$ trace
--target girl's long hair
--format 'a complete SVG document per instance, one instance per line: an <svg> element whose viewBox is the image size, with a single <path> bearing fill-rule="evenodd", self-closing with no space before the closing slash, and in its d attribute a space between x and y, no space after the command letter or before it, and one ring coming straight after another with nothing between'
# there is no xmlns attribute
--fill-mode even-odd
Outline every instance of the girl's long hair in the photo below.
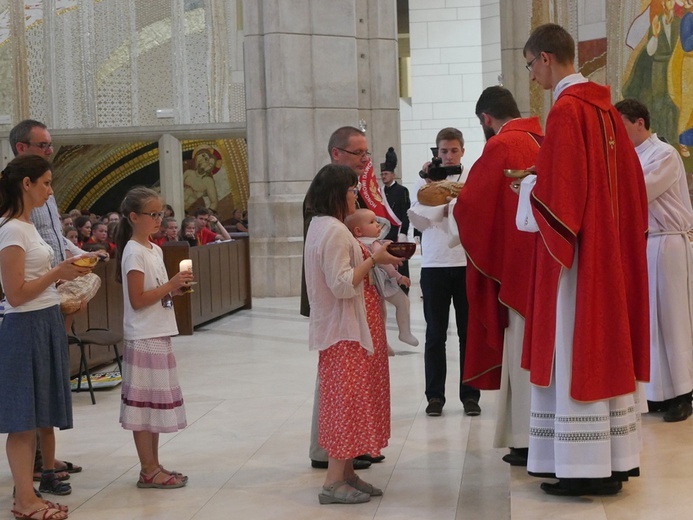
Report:
<svg viewBox="0 0 693 520"><path fill-rule="evenodd" d="M151 200L159 198L159 194L152 189L139 186L129 190L121 204L120 209L121 217L115 233L116 257L116 281L122 284L122 256L127 242L131 239L133 232L132 224L130 221L130 213L140 213L145 205Z"/></svg>
<svg viewBox="0 0 693 520"><path fill-rule="evenodd" d="M30 155L23 155L15 158L10 162L0 174L0 216L6 215L7 219L0 226L12 219L16 218L22 214L24 210L24 205L22 187L22 183L23 179L28 177L31 183L35 183L45 173L51 169L50 163L40 156Z"/></svg>

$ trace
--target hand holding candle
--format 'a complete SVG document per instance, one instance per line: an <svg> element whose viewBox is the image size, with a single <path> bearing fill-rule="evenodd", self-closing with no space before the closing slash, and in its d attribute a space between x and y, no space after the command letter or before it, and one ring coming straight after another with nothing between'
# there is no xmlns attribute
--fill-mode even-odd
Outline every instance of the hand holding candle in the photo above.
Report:
<svg viewBox="0 0 693 520"><path fill-rule="evenodd" d="M192 259L183 259L179 264L179 271L188 273L192 274ZM185 286L181 288L181 293L189 293L193 292L193 288L189 287L197 282L191 281Z"/></svg>
<svg viewBox="0 0 693 520"><path fill-rule="evenodd" d="M192 260L190 259L183 259L179 264L179 271L188 271L192 272Z"/></svg>

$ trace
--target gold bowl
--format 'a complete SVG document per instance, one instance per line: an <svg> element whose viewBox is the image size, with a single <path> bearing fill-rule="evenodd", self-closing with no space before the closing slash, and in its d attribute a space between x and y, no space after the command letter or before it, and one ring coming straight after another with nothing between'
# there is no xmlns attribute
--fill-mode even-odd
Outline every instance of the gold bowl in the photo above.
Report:
<svg viewBox="0 0 693 520"><path fill-rule="evenodd" d="M98 261L98 257L94 256L83 256L74 261L73 263L78 266L83 267L91 267L95 266Z"/></svg>
<svg viewBox="0 0 693 520"><path fill-rule="evenodd" d="M533 172L522 169L504 169L503 172L506 177L520 179L525 177L533 173Z"/></svg>

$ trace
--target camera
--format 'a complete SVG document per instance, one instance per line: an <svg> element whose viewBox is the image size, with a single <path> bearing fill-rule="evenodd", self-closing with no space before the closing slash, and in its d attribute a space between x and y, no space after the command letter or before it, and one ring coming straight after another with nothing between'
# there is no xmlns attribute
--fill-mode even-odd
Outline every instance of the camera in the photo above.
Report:
<svg viewBox="0 0 693 520"><path fill-rule="evenodd" d="M429 179L432 181L439 181L446 180L449 175L461 175L462 171L462 165L446 166L442 166L442 158L438 157L438 147L431 147L432 155L433 156L430 164L428 168L428 172L420 171L419 176L424 179Z"/></svg>

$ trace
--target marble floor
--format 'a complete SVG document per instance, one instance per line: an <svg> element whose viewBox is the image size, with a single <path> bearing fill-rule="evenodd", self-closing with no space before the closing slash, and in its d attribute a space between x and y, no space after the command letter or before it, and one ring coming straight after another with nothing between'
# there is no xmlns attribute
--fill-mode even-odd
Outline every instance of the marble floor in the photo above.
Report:
<svg viewBox="0 0 693 520"><path fill-rule="evenodd" d="M390 359L392 386L392 435L385 460L362 473L363 478L384 489L384 495L359 506L318 505L317 495L325 473L310 468L307 454L317 355L307 350L307 320L298 315L298 298L254 299L252 310L238 312L198 328L193 336L176 337L174 343L187 410L188 427L178 434L161 435L161 460L166 466L186 473L191 478L187 487L175 490L142 490L135 487L139 469L131 434L118 425L119 389L98 391L96 405L91 405L88 393L74 394L75 429L58 433L58 455L84 466L84 472L71 476L72 494L59 500L71 507L71 520L103 518L184 520L191 519L406 519L460 520L465 519L535 519L540 518L590 520L690 518L693 502L686 491L693 482L693 421L665 424L659 415L644 416L642 477L631 480L616 497L564 499L545 495L539 488L539 480L528 476L523 468L512 468L500 460L505 451L492 448L496 392L482 393L482 415L470 419L454 397L459 377L450 369L447 404L442 417L428 418L424 412L422 349L398 343L393 315L388 319L388 334L397 355ZM5 457L0 458L0 518L10 518L12 483ZM412 290L412 331L423 341L425 327L417 285ZM457 356L451 348L449 366L457 366ZM456 333L451 325L449 344Z"/></svg>

